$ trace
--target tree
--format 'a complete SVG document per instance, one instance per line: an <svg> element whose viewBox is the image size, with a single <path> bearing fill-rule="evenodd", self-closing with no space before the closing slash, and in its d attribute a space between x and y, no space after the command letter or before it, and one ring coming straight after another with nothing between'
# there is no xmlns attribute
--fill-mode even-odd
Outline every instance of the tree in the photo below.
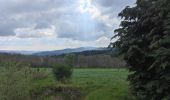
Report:
<svg viewBox="0 0 170 100"><path fill-rule="evenodd" d="M170 0L137 0L136 5L135 7L131 7L127 6L123 11L119 13L119 16L124 20L122 20L120 25L121 27L115 30L115 34L112 38L119 37L119 38L115 43L111 43L111 46L120 48L121 53L125 54L124 58L127 63L129 66L129 71L133 74L130 74L128 78L130 82L130 86L133 94L135 95L137 99L142 100L170 100L170 44Z"/></svg>
<svg viewBox="0 0 170 100"><path fill-rule="evenodd" d="M76 58L76 55L72 54L67 54L64 58L66 64L67 64L72 67L74 66Z"/></svg>
<svg viewBox="0 0 170 100"><path fill-rule="evenodd" d="M54 76L56 79L57 80L63 82L71 77L72 73L72 67L68 65L54 65L53 68L53 72Z"/></svg>

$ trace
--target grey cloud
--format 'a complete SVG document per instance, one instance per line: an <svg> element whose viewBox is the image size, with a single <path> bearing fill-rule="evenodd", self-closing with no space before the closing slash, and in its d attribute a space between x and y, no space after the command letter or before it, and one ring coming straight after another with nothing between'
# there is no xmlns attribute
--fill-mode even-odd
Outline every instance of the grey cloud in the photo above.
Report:
<svg viewBox="0 0 170 100"><path fill-rule="evenodd" d="M110 7L120 7L120 8L133 5L134 4L136 0L93 0L92 2L96 5L102 6L106 8ZM117 9L119 8L117 8L115 8ZM119 9L119 10L120 10L121 9Z"/></svg>
<svg viewBox="0 0 170 100"><path fill-rule="evenodd" d="M15 30L13 28L9 28L7 31L6 27L0 27L0 36L14 36L15 34L13 30ZM6 29L6 30L5 31L5 29Z"/></svg>
<svg viewBox="0 0 170 100"><path fill-rule="evenodd" d="M65 38L72 38L72 39L85 41L89 40L93 40L97 39L102 36L105 35L102 33L105 33L106 36L107 34L110 29L110 28L106 26L106 24L94 19L92 20L87 17L88 15L84 18L77 16L76 16L71 19L70 18L70 17L64 21L60 21L58 26L59 30L57 31L58 35L58 37Z"/></svg>
<svg viewBox="0 0 170 100"><path fill-rule="evenodd" d="M74 4L74 0L2 0L0 1L1 5L0 7L1 9L0 11L6 11L3 13L7 12L5 13L20 13L39 12L43 11L41 12L47 11L54 8L61 8L69 6L72 4Z"/></svg>
<svg viewBox="0 0 170 100"><path fill-rule="evenodd" d="M115 16L117 16L117 14L127 6L129 6L134 5L136 0L93 0L93 4L97 6L102 12L104 14L111 14Z"/></svg>
<svg viewBox="0 0 170 100"><path fill-rule="evenodd" d="M14 30L16 30L14 29L18 27L18 23L17 25L16 21L7 19L6 21L6 18L4 19L1 18L0 21L1 22L0 25L0 36L14 36L15 34Z"/></svg>
<svg viewBox="0 0 170 100"><path fill-rule="evenodd" d="M15 32L15 31L17 28L28 27L32 27L32 25L36 24L38 25L34 28L44 28L50 26L51 23L50 23L49 19L55 21L55 20L59 15L63 15L61 13L63 12L64 14L64 11L60 12L59 11L69 5L73 4L74 0L0 0L0 14L1 12L0 20L1 24L0 25L0 36L9 36L17 34ZM57 10L57 12L53 12L57 14L55 14L47 13L54 9L55 10ZM49 22L43 22L44 20ZM27 34L29 34L28 32Z"/></svg>
<svg viewBox="0 0 170 100"><path fill-rule="evenodd" d="M35 29L40 29L49 28L50 27L50 23L46 22L41 22L37 23L37 25L35 27Z"/></svg>
<svg viewBox="0 0 170 100"><path fill-rule="evenodd" d="M76 5L79 0L0 0L0 14L1 12L0 20L1 24L0 25L0 36L14 36L17 34L15 30L25 28L30 28L34 27L35 30L40 29L45 29L55 25L57 37L60 38L69 38L77 40L81 40L85 41L90 40L95 40L104 35L109 37L111 33L112 35L113 28L115 25L112 27L108 27L105 22L100 21L96 19L90 19L91 16L87 14L86 13L82 15L74 9L79 5ZM102 15L109 15L112 21L113 17L117 16L118 12L126 5L132 4L132 0L94 0L93 2L96 7L101 11ZM29 34L28 30L24 35L20 35L19 38L30 38L34 37L36 38L43 37L39 34L34 34L30 32Z"/></svg>
<svg viewBox="0 0 170 100"><path fill-rule="evenodd" d="M93 3L98 5L99 3L100 6L109 7L113 6L115 2L117 3L119 1L113 0L93 0ZM120 1L122 0L118 0Z"/></svg>

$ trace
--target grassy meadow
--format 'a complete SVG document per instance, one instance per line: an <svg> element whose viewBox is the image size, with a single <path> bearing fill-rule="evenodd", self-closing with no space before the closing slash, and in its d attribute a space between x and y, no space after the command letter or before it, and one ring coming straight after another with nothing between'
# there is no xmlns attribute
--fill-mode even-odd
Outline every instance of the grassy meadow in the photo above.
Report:
<svg viewBox="0 0 170 100"><path fill-rule="evenodd" d="M46 93L49 95L43 95L44 96L46 96L42 98L46 100L56 100L53 98L58 98L63 99L64 96L68 98L64 98L64 99L73 100L118 100L131 100L130 95L130 94L128 91L128 83L126 80L128 73L129 72L125 69L101 69L95 68L93 69L74 69L73 72L72 78L65 83L61 83L56 81L51 73L51 69L40 69L40 72L42 72L46 73L47 77L39 80L34 81L34 89L39 92L42 96L42 92L48 92L49 90L48 91L43 88L56 88L56 90L60 88L64 89L67 91L71 91L70 93L64 92L52 93ZM38 69L33 69L36 70Z"/></svg>
<svg viewBox="0 0 170 100"><path fill-rule="evenodd" d="M4 64L0 65L0 100L24 100L22 99L29 100L132 100L130 93L129 93L127 77L129 73L126 69L100 68L75 68L73 69L73 73L71 77L63 82L59 81L56 80L53 73L52 72L52 68L30 68L29 66L17 64L9 63L11 64Z"/></svg>

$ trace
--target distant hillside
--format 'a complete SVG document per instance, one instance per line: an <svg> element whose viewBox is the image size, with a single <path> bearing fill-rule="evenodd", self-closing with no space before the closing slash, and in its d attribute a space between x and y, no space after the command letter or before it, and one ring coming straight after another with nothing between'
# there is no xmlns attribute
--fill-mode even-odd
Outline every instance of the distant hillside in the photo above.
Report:
<svg viewBox="0 0 170 100"><path fill-rule="evenodd" d="M88 56L101 55L110 55L117 54L117 50L116 49L102 48L103 49L93 50L89 50L80 52L76 52L68 53L69 54L73 54L78 56L79 55ZM54 55L57 56L61 57L66 55L68 54L63 54L61 55Z"/></svg>
<svg viewBox="0 0 170 100"><path fill-rule="evenodd" d="M0 53L15 54L19 54L26 55L31 55L38 52L39 51L23 51L11 50L0 50Z"/></svg>
<svg viewBox="0 0 170 100"><path fill-rule="evenodd" d="M71 48L61 50L47 51L35 53L32 55L41 56L54 56L63 55L71 53L79 53L84 52L97 51L104 50L107 48L102 48L88 47L80 47L82 48L69 49Z"/></svg>
<svg viewBox="0 0 170 100"><path fill-rule="evenodd" d="M11 54L17 54L26 55L41 56L64 56L68 54L82 55L87 56L98 55L100 54L113 55L117 54L118 50L116 49L103 48L87 47L80 47L82 48L69 49L71 48L61 50L47 51L40 52L36 51L23 51L7 50L0 50L1 55L2 53Z"/></svg>

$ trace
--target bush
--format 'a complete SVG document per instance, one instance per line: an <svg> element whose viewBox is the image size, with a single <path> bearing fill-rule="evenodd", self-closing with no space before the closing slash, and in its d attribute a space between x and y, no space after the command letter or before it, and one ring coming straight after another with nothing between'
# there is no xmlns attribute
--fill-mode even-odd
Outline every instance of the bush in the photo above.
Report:
<svg viewBox="0 0 170 100"><path fill-rule="evenodd" d="M72 74L72 67L71 67L67 65L56 65L53 67L53 71L54 77L57 79L55 80L61 81L65 81L65 80L70 78Z"/></svg>

